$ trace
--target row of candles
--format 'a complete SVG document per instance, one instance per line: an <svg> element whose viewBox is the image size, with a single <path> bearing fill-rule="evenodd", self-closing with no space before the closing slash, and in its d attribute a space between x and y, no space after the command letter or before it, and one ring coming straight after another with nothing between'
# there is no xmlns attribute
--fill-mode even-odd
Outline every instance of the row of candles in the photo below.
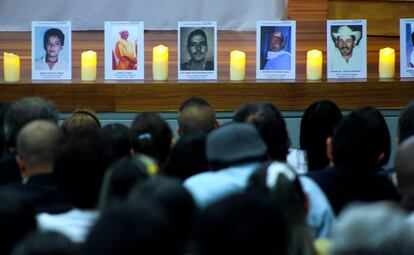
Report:
<svg viewBox="0 0 414 255"><path fill-rule="evenodd" d="M153 48L153 64L152 68L153 74L153 80L162 81L168 80L168 47L160 45ZM391 48L385 48L380 50L379 55L379 78L393 78L395 73L395 51ZM93 51L84 51L81 56L81 81L95 81L97 74L97 54ZM245 72L246 56L244 52L235 50L230 53L230 80L235 81L243 81L245 78ZM308 80L320 80L322 77L322 52L318 50L311 50L307 52L307 63L306 72ZM8 82L16 82L20 80L20 57L14 54L4 52L4 79Z"/></svg>

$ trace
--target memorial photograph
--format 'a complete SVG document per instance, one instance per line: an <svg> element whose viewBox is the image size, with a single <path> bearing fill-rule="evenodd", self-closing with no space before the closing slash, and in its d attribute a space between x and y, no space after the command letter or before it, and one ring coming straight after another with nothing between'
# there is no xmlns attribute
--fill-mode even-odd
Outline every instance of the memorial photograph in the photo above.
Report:
<svg viewBox="0 0 414 255"><path fill-rule="evenodd" d="M143 79L143 51L144 47L143 30L143 22L105 22L105 79Z"/></svg>
<svg viewBox="0 0 414 255"><path fill-rule="evenodd" d="M217 28L215 22L179 22L178 27L178 31L179 69L179 79L216 79L216 75L213 74L217 72L216 68L217 42Z"/></svg>
<svg viewBox="0 0 414 255"><path fill-rule="evenodd" d="M257 40L256 44L257 58L257 79L293 79L295 78L296 38L295 21L263 21L257 23Z"/></svg>
<svg viewBox="0 0 414 255"><path fill-rule="evenodd" d="M70 22L32 22L32 79L48 80L71 79L71 26Z"/></svg>
<svg viewBox="0 0 414 255"><path fill-rule="evenodd" d="M401 19L400 22L400 59L401 77L414 77L414 46L413 48L414 42L414 19Z"/></svg>
<svg viewBox="0 0 414 255"><path fill-rule="evenodd" d="M327 21L327 38L328 60L328 78L366 78L366 24L366 20L332 21Z"/></svg>

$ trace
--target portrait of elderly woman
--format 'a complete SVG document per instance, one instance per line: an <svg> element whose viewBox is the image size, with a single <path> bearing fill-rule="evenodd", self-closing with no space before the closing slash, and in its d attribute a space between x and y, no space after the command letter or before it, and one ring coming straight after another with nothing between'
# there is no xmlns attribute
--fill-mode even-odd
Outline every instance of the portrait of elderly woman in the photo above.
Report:
<svg viewBox="0 0 414 255"><path fill-rule="evenodd" d="M361 39L363 38L362 29L361 25L350 26L352 25L342 25L340 26L331 26L331 35L332 43L329 44L330 49L330 57L328 60L331 70L358 70L362 68L363 62L363 49L360 45Z"/></svg>

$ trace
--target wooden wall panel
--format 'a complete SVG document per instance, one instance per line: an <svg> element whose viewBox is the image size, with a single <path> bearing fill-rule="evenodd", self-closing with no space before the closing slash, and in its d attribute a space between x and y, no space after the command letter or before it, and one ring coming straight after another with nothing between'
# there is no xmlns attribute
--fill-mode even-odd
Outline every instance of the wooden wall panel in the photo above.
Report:
<svg viewBox="0 0 414 255"><path fill-rule="evenodd" d="M344 109L352 109L364 104L371 104L382 109L398 109L414 98L414 80L399 80L398 78L384 81L378 80L378 50L386 46L390 46L398 49L399 42L398 37L368 37L368 80L326 81L326 21L328 13L328 0L290 0L288 11L289 18L297 21L296 81L261 81L255 79L256 47L255 32L220 31L218 35L218 81L177 81L177 31L145 31L145 81L105 81L103 77L104 58L103 53L104 47L102 31L73 32L72 39L73 80L64 82L56 81L31 81L31 36L29 32L0 33L0 101L10 102L25 96L42 96L55 102L60 111L71 111L78 107L89 107L99 112L174 111L183 100L191 96L203 96L219 111L231 111L243 103L251 101L272 101L282 110L303 110L312 102L323 99L331 99ZM152 82L152 48L161 43L169 47L170 56L169 73L169 80L165 82ZM306 65L306 51L314 48L321 49L324 54L324 73L322 82L307 82L305 73ZM94 82L80 82L80 52L90 49L98 51L98 80ZM3 51L11 51L21 56L22 81L14 84L4 83L3 78ZM247 57L246 82L229 82L229 52L235 49L246 51ZM397 50L396 64L398 77L399 51Z"/></svg>
<svg viewBox="0 0 414 255"><path fill-rule="evenodd" d="M378 1L368 0L357 1L353 0L329 0L329 10L328 19L367 19L367 29L368 35L387 36L399 36L399 18L414 18L414 0L382 0Z"/></svg>

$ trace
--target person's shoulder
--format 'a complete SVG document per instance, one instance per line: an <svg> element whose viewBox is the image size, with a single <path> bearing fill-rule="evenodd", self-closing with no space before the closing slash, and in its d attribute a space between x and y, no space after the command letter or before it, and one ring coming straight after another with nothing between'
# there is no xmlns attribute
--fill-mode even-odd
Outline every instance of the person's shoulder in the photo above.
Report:
<svg viewBox="0 0 414 255"><path fill-rule="evenodd" d="M206 63L205 70L214 70L214 65L213 61L211 61L207 60Z"/></svg>
<svg viewBox="0 0 414 255"><path fill-rule="evenodd" d="M188 61L180 64L180 69L183 70L191 70L190 65L191 67L191 60Z"/></svg>
<svg viewBox="0 0 414 255"><path fill-rule="evenodd" d="M45 56L41 56L41 57L35 59L35 63L38 64L43 64L45 61L44 62Z"/></svg>

